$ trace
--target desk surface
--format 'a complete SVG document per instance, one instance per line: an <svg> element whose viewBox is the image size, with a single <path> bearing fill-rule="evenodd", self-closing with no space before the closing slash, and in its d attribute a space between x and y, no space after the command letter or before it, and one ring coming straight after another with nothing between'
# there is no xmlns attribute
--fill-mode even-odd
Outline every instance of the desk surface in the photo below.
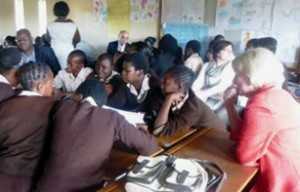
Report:
<svg viewBox="0 0 300 192"><path fill-rule="evenodd" d="M168 153L173 154L179 157L191 158L195 158L204 160L208 160L212 161L216 163L226 172L227 178L224 183L221 189L222 192L239 192L243 190L255 175L258 169L254 168L245 167L237 163L234 159L234 155L232 151L233 147L233 143L227 138L229 138L228 134L223 131L212 129L205 134L193 134L190 138L166 151ZM123 187L125 183L115 183L114 185L108 188L99 191L112 192L116 192L125 191Z"/></svg>

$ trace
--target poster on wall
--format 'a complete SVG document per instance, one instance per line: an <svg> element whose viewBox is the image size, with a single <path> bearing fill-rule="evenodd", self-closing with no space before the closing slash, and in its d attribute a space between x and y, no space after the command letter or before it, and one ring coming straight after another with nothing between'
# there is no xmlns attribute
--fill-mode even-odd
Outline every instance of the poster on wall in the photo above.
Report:
<svg viewBox="0 0 300 192"><path fill-rule="evenodd" d="M117 0L107 0L108 4L108 13L109 13L107 18L108 32L109 36L113 38L117 37L117 36L121 30L125 30L130 31L130 13L131 11L130 0L121 0L123 1Z"/></svg>
<svg viewBox="0 0 300 192"><path fill-rule="evenodd" d="M106 22L107 20L108 13L107 0L92 0L92 3L93 13L96 19L100 21L101 22Z"/></svg>
<svg viewBox="0 0 300 192"><path fill-rule="evenodd" d="M173 23L177 22L178 23L195 23L199 24L203 23L204 19L205 0L163 0L162 3L162 23Z"/></svg>
<svg viewBox="0 0 300 192"><path fill-rule="evenodd" d="M185 45L188 41L193 40L197 40L201 42L208 38L208 26L203 24L199 24L181 23L167 23L163 25L163 30L164 34L170 34L174 36L177 40L180 45L180 46L185 47Z"/></svg>
<svg viewBox="0 0 300 192"><path fill-rule="evenodd" d="M131 21L136 22L155 21L158 19L159 11L159 0L131 0Z"/></svg>
<svg viewBox="0 0 300 192"><path fill-rule="evenodd" d="M278 54L281 59L287 63L291 63L295 61L296 51L300 46L300 2L299 0L276 0L276 4L274 10L273 28L272 31L274 35L278 41Z"/></svg>
<svg viewBox="0 0 300 192"><path fill-rule="evenodd" d="M241 26L243 29L258 30L270 31L272 27L272 22L273 12L275 4L275 0L244 0L242 4L241 15Z"/></svg>
<svg viewBox="0 0 300 192"><path fill-rule="evenodd" d="M243 3L243 0L219 0L217 1L216 20L216 28L219 29L223 30L230 29L234 30L235 29L240 29L241 27L241 11Z"/></svg>

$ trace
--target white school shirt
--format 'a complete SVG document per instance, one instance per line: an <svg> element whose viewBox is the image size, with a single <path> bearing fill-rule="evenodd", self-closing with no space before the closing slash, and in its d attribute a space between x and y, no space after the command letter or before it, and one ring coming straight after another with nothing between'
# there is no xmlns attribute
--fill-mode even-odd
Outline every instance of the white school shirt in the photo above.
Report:
<svg viewBox="0 0 300 192"><path fill-rule="evenodd" d="M195 53L193 54L189 57L188 57L184 63L185 66L189 68L196 73L198 73L200 68L201 68L203 64L203 60L202 59L199 55L200 54Z"/></svg>
<svg viewBox="0 0 300 192"><path fill-rule="evenodd" d="M0 83L9 84L10 85L9 81L2 75L0 73Z"/></svg>
<svg viewBox="0 0 300 192"><path fill-rule="evenodd" d="M137 96L137 101L138 103L142 103L145 99L147 96L148 92L150 89L149 80L150 82L150 75L146 74L144 78L142 84L141 89L139 93L138 92L134 86L130 84L127 84L128 88L129 86L130 91L133 95Z"/></svg>
<svg viewBox="0 0 300 192"><path fill-rule="evenodd" d="M54 80L54 87L57 89L63 89L63 91L68 92L75 92L78 87L79 87L81 83L83 83L86 79L92 72L93 71L91 68L87 67L85 68L83 68L76 77L71 73L69 73L65 70L61 70L57 75Z"/></svg>

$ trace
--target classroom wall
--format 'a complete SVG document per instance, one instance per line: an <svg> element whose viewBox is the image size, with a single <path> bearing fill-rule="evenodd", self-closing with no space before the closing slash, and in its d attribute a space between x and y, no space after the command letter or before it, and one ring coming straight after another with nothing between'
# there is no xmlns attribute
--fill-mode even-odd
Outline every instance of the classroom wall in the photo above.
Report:
<svg viewBox="0 0 300 192"><path fill-rule="evenodd" d="M38 0L25 0L24 3L24 10L25 22L26 28L30 29L31 32L33 36L37 36L39 32L39 28L38 11Z"/></svg>
<svg viewBox="0 0 300 192"><path fill-rule="evenodd" d="M68 2L71 10L69 17L76 23L79 29L82 39L91 45L95 49L99 52L104 52L109 41L116 40L117 36L116 37L112 37L108 35L108 27L106 23L100 21L93 15L92 10L91 0L69 0L65 1ZM131 23L131 32L130 30L131 41L141 40L148 36L152 36L157 37L158 33L158 21L153 22L143 23ZM47 6L48 22L53 22L55 18L52 11L53 5L59 0L47 0Z"/></svg>
<svg viewBox="0 0 300 192"><path fill-rule="evenodd" d="M14 35L15 33L15 25L14 6L14 1L12 0L1 0L0 11L0 35L1 41L5 36L10 35Z"/></svg>

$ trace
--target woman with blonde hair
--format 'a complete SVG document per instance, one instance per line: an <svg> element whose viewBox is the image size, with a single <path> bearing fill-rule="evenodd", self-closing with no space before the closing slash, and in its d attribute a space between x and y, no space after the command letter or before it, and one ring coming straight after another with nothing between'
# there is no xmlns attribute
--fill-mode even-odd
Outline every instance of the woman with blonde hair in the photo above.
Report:
<svg viewBox="0 0 300 192"><path fill-rule="evenodd" d="M231 139L236 140L236 156L238 161L242 164L249 166L257 166L259 169L259 176L255 185L252 191L272 192L283 191L296 192L300 191L300 142L299 138L300 132L300 108L298 103L294 100L290 94L281 88L283 80L283 66L271 51L262 48L258 48L249 51L234 60L233 65L236 75L232 86L227 89L224 95L225 105L229 115ZM234 107L238 94L249 98L249 99L241 119Z"/></svg>

